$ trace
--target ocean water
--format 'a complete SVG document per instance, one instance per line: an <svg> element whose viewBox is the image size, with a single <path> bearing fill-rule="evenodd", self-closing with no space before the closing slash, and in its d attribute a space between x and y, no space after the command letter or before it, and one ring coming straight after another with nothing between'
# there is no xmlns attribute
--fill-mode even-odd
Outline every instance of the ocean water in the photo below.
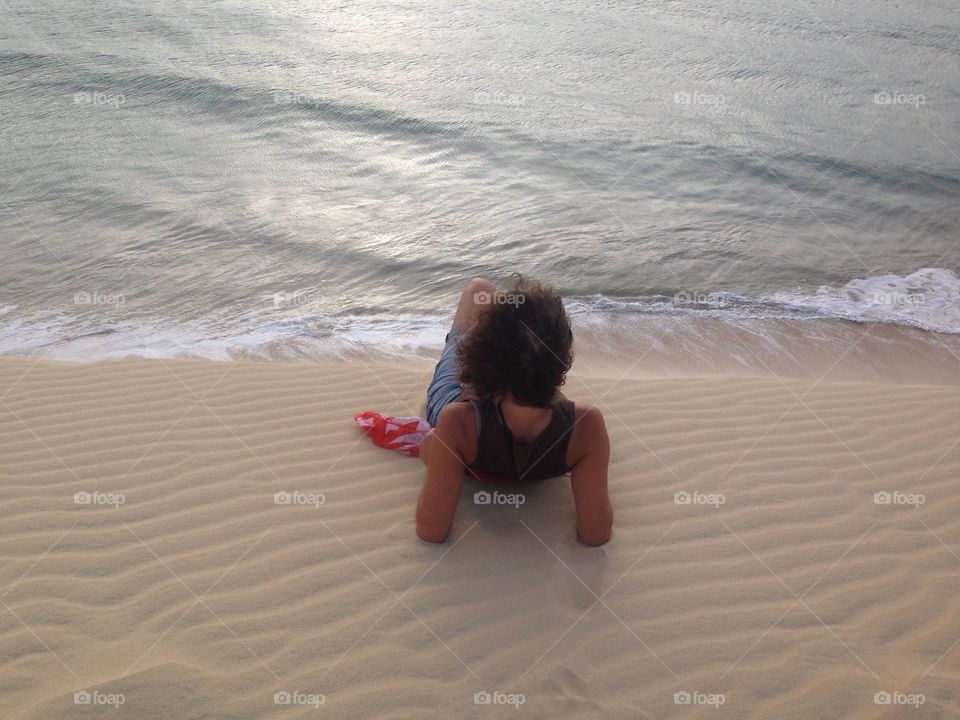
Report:
<svg viewBox="0 0 960 720"><path fill-rule="evenodd" d="M767 337L783 324L840 346L842 321L875 321L942 333L960 334L960 9L955 2L691 1L332 2L227 0L194 2L41 0L0 6L0 352L77 359L127 356L310 357L365 346L404 352L439 345L463 280L480 274L502 282L515 270L549 281L563 293L578 326L644 337L666 324L681 333L702 334L706 318Z"/></svg>

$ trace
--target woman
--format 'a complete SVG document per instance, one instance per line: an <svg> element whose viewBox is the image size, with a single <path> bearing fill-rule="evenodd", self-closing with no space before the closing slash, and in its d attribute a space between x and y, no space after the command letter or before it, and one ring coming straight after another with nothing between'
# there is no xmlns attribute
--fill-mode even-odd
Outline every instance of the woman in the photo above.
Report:
<svg viewBox="0 0 960 720"><path fill-rule="evenodd" d="M510 291L501 294L488 280L472 279L464 289L444 349L427 392L427 420L433 428L423 440L419 456L427 467L427 478L417 506L417 535L428 542L443 542L449 534L465 471L481 480L502 481L538 480L570 473L576 512L576 527L581 543L600 546L610 540L612 525L612 511L607 488L609 441L602 414L598 408L576 406L559 392L572 363L572 332L561 298L549 287L519 276Z"/></svg>

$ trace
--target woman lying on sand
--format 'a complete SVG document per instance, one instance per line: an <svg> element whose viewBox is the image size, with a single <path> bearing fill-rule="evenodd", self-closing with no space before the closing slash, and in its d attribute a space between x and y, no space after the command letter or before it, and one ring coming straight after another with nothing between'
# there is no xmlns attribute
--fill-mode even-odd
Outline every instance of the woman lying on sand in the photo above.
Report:
<svg viewBox="0 0 960 720"><path fill-rule="evenodd" d="M603 545L611 537L612 511L607 488L609 441L601 411L594 407L577 407L559 392L572 363L572 331L561 298L549 287L519 276L513 289L502 294L487 280L473 279L466 285L427 393L427 419L432 428L421 443L420 456L427 468L427 478L416 509L417 535L429 542L444 542L450 530L465 471L479 479L491 481L540 480L570 473L580 541L588 545Z"/></svg>

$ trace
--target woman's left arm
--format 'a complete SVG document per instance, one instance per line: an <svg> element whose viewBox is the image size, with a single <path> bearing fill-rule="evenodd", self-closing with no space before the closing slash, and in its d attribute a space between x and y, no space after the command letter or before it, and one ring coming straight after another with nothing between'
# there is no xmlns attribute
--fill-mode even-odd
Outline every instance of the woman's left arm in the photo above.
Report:
<svg viewBox="0 0 960 720"><path fill-rule="evenodd" d="M419 448L419 457L421 461L425 466L429 467L429 457L430 449L435 431L435 429L431 429L422 439Z"/></svg>
<svg viewBox="0 0 960 720"><path fill-rule="evenodd" d="M427 477L418 502L416 512L416 533L422 540L438 543L444 541L450 532L463 481L464 465L459 451L460 419L457 415L458 408L452 403L441 411L436 428L424 438L427 444L426 459L421 445L421 457L427 466Z"/></svg>

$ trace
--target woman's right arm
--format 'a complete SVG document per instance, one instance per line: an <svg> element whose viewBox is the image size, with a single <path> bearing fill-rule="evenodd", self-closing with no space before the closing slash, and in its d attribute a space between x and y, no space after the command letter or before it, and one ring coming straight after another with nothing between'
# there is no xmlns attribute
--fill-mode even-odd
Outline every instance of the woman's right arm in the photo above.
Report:
<svg viewBox="0 0 960 720"><path fill-rule="evenodd" d="M578 538L585 544L593 546L602 545L609 541L612 533L613 514L607 486L610 449L609 438L601 411L594 406L585 410L576 425L578 432L578 446L583 448L581 458L572 466L571 483L576 509Z"/></svg>

